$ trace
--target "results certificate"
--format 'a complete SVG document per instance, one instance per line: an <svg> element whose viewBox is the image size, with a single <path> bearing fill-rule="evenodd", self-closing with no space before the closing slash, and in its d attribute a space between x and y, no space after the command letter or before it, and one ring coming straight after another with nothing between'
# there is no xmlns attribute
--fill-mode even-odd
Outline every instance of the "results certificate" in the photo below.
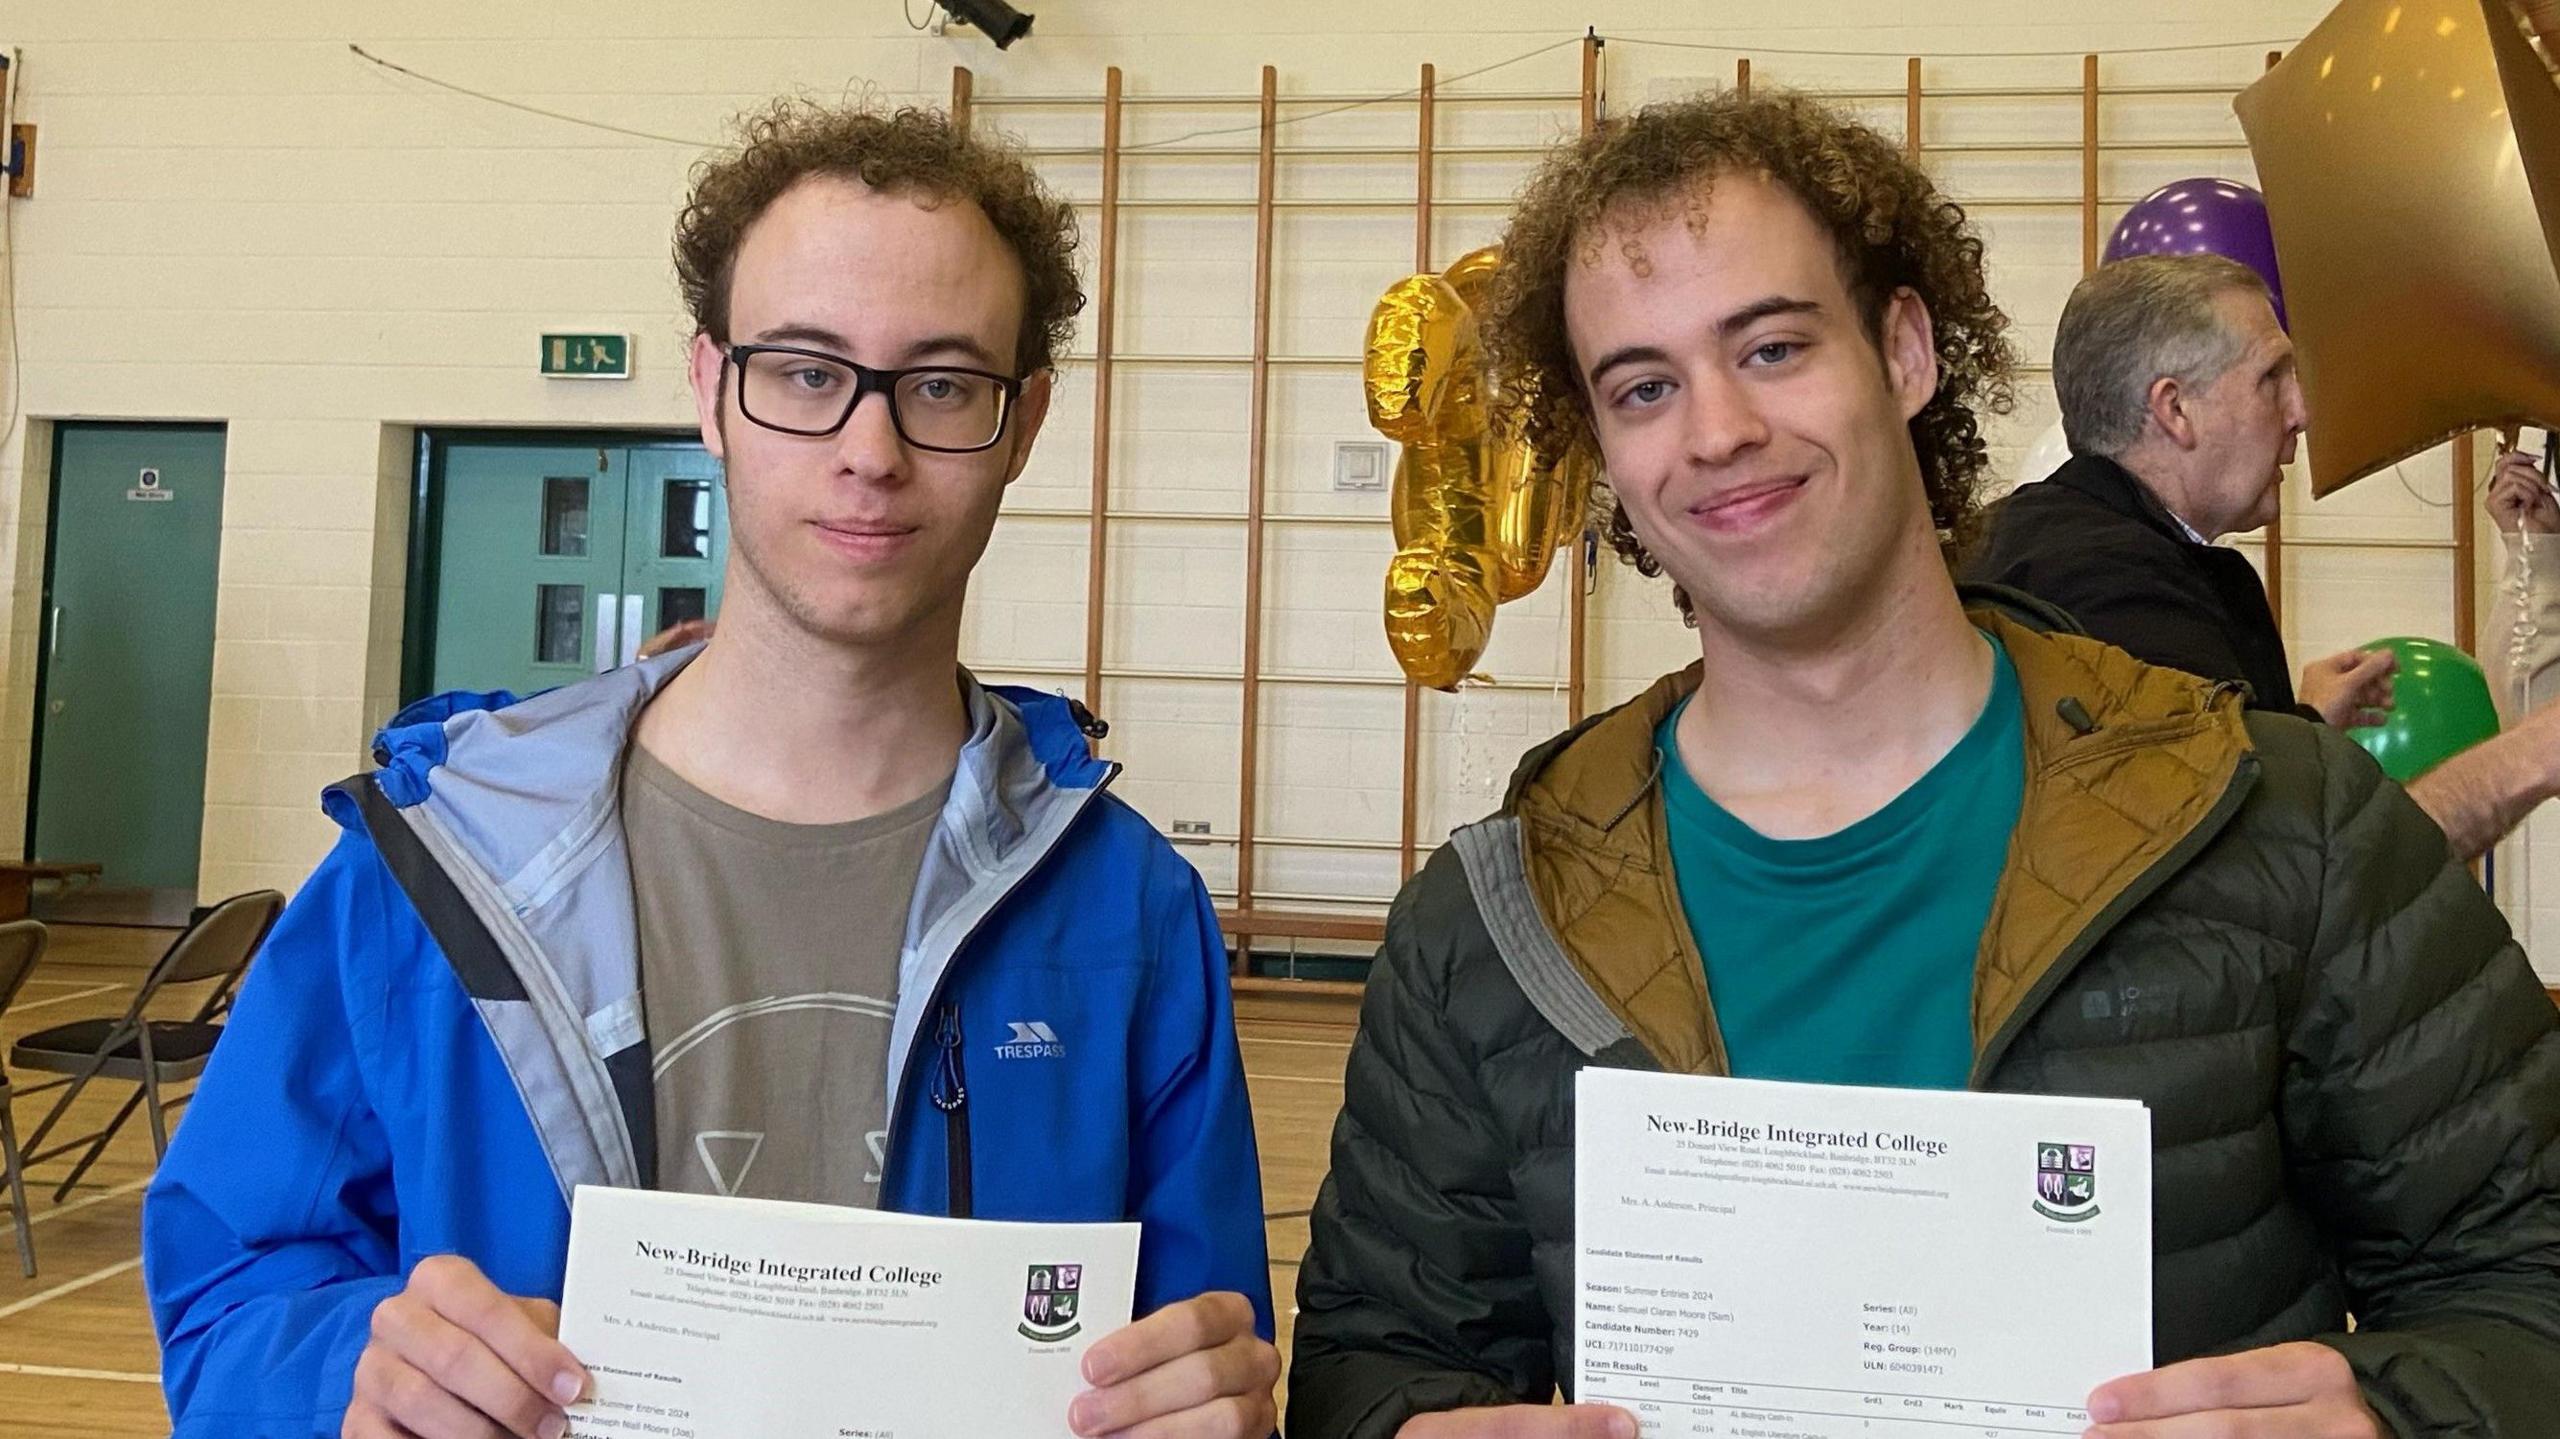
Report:
<svg viewBox="0 0 2560 1439"><path fill-rule="evenodd" d="M1140 1226L1133 1224L1028 1224L935 1219L829 1206L586 1187L576 1191L559 1337L595 1377L593 1399L570 1409L570 1435L586 1439L978 1439L988 1435L1067 1436L1068 1403L1082 1390L1081 1357L1094 1339L1130 1322Z"/></svg>
<svg viewBox="0 0 2560 1439"><path fill-rule="evenodd" d="M1645 1439L1955 1439L2080 1434L2090 1424L2082 1403L2097 1384L2151 1367L2151 1154L2149 1112L2137 1102L1777 1083L1586 1068L1577 1078L1577 1401L1620 1405L1638 1415Z"/></svg>

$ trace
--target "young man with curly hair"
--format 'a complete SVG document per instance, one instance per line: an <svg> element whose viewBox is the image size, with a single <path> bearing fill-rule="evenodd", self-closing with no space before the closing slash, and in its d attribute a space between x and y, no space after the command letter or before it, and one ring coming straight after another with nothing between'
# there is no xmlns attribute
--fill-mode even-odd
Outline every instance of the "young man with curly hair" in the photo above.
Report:
<svg viewBox="0 0 2560 1439"><path fill-rule="evenodd" d="M1510 227L1488 327L1495 357L1526 378L1546 440L1596 444L1615 496L1607 527L1621 555L1676 582L1703 660L1528 754L1498 815L1459 832L1398 897L1372 977L1301 1279L1288 1407L1292 1439L1634 1438L1632 1414L1548 1402L1574 1360L1573 1075L1588 1064L1790 1080L2138 1098L2155 1130L2155 1370L2108 1381L2087 1402L2103 1439L2560 1433L2560 1024L2499 917L2410 800L2335 730L2243 709L2239 694L2072 635L2053 612L1957 590L1946 557L1969 525L1985 454L1975 414L2005 401L2012 356L1970 226L1895 143L1798 96L1659 105L1557 154L1530 186Z"/></svg>
<svg viewBox="0 0 2560 1439"><path fill-rule="evenodd" d="M146 1271L178 1435L558 1439L587 1375L555 1337L572 1190L579 1183L769 1197L1004 1220L1142 1220L1137 1323L1094 1344L1064 1426L1079 1434L1268 1435L1276 1372L1256 1156L1213 910L1199 877L1108 786L1090 718L1061 698L979 685L957 662L965 586L1049 407L1054 363L1079 307L1072 212L1013 154L927 113L777 105L748 124L741 148L702 165L676 235L676 266L696 328L690 370L704 443L725 462L733 537L721 625L710 641L518 705L449 697L397 719L377 749L381 768L328 794L343 836L270 939L145 1206Z"/></svg>

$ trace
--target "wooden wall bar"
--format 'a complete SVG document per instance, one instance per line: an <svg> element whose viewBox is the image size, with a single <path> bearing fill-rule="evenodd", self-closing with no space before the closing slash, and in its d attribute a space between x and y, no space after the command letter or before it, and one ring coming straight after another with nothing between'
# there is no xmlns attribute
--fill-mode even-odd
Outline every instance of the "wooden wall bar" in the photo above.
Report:
<svg viewBox="0 0 2560 1439"><path fill-rule="evenodd" d="M1569 542L1572 551L1568 568L1568 625L1567 724L1578 724L1587 714L1586 680L1588 633L1588 603L1591 586L1591 554L1587 528L1577 528ZM1586 137L1595 131L1601 120L1601 54L1603 42L1595 35L1587 34L1581 48L1580 134Z"/></svg>
<svg viewBox="0 0 2560 1439"><path fill-rule="evenodd" d="M1921 61L1917 56L1907 59L1905 94L1905 137L1904 146L1906 154L1916 158L1922 150L1922 81Z"/></svg>
<svg viewBox="0 0 2560 1439"><path fill-rule="evenodd" d="M2452 440L2450 490L2454 545L2453 605L2456 645L2467 654L2479 655L2477 603L2477 556L2475 482L2477 453L2475 435L2467 430Z"/></svg>
<svg viewBox="0 0 2560 1439"><path fill-rule="evenodd" d="M1103 656L1114 356L1123 75L1117 66L1106 69L1101 141L1101 194L1098 217L1099 241L1095 294L1094 405L1092 447L1085 647L1084 702L1088 710L1100 715Z"/></svg>
<svg viewBox="0 0 2560 1439"><path fill-rule="evenodd" d="M2099 252L2099 56L2091 54L2083 56L2082 79L2082 259L2084 276L2098 268Z"/></svg>
<svg viewBox="0 0 2560 1439"><path fill-rule="evenodd" d="M1435 157L1436 107L1436 71L1434 65L1424 64L1421 68L1417 99L1417 114L1415 271L1424 273L1433 269L1431 242Z"/></svg>
<svg viewBox="0 0 2560 1439"><path fill-rule="evenodd" d="M1249 914L1254 907L1263 603L1263 536L1266 506L1274 208L1276 176L1277 69L1265 65L1261 72L1258 172L1255 212L1255 264L1246 522L1243 660L1239 752L1239 822L1236 852L1236 906Z"/></svg>

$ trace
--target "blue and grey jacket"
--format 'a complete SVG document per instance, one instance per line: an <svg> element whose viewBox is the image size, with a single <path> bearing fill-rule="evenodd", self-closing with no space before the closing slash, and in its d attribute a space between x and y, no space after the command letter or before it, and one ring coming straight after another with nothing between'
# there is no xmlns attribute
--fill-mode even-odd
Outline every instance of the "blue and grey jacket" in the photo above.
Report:
<svg viewBox="0 0 2560 1439"><path fill-rule="evenodd" d="M144 1261L177 1436L337 1435L372 1311L424 1256L465 1255L510 1294L558 1297L574 1186L649 1187L655 1168L650 1042L643 1025L633 897L619 809L619 766L639 711L692 654L685 651L521 703L490 695L431 701L396 720L377 746L378 771L329 790L323 806L344 832L270 936L144 1205ZM1022 1220L1141 1220L1140 1312L1215 1289L1246 1293L1272 1333L1259 1172L1215 915L1199 877L1139 815L1103 791L1117 768L1094 758L1068 701L964 681L973 728L928 848L908 920L888 1071L890 1128L880 1193L886 1209ZM1012 1045L1018 1024L1055 1040Z"/></svg>

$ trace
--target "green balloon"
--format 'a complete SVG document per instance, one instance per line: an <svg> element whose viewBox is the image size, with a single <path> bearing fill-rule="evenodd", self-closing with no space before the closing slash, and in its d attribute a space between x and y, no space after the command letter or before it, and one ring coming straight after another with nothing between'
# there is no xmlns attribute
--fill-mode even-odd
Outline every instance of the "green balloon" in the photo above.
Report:
<svg viewBox="0 0 2560 1439"><path fill-rule="evenodd" d="M2385 724L2349 730L2349 736L2366 749L2392 778L2405 784L2456 754L2499 733L2500 723L2487 679L2478 661L2451 644L2425 638L2395 637L2376 641L2363 648L2392 650L2398 658L2393 680L2394 706Z"/></svg>

